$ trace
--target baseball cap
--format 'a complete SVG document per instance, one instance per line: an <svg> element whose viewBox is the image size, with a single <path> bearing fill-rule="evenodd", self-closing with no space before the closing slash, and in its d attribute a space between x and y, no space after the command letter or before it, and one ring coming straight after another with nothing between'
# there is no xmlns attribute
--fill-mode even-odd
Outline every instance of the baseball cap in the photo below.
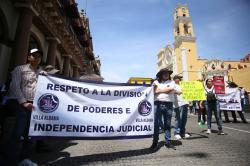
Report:
<svg viewBox="0 0 250 166"><path fill-rule="evenodd" d="M38 50L40 49L34 48L30 50L29 53L35 56L39 56L42 57L43 55L42 51Z"/></svg>

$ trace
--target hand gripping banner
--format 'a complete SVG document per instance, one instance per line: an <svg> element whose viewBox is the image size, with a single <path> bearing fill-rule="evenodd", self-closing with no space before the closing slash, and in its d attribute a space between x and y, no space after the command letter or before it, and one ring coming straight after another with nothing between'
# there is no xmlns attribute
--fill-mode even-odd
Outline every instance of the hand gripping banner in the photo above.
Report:
<svg viewBox="0 0 250 166"><path fill-rule="evenodd" d="M142 86L136 86L127 84L105 83L84 82L77 80L70 80L52 76L45 76L39 75L34 103L33 102L34 108L32 112L29 132L29 136L33 138L50 137L58 137L74 139L106 139L143 138L152 136L154 128L154 111L153 92L152 87Z"/></svg>

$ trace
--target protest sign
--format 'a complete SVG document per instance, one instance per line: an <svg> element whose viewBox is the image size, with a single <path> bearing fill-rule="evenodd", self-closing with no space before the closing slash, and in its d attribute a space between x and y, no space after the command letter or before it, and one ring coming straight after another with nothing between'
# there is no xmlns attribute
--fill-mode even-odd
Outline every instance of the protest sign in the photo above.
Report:
<svg viewBox="0 0 250 166"><path fill-rule="evenodd" d="M206 99L205 94L204 88L202 82L196 81L182 81L181 83L180 81L180 85L182 90L183 99L187 101L200 100L204 100Z"/></svg>
<svg viewBox="0 0 250 166"><path fill-rule="evenodd" d="M238 111L242 111L241 103L240 92L238 88L226 88L225 93L226 94L222 94L218 95L220 94L217 95L220 107L220 110Z"/></svg>
<svg viewBox="0 0 250 166"><path fill-rule="evenodd" d="M215 93L216 94L225 94L225 87L224 76L213 76L213 82Z"/></svg>
<svg viewBox="0 0 250 166"><path fill-rule="evenodd" d="M36 93L34 101L34 109L31 116L31 122L29 131L29 135L33 138L46 137L64 137L74 139L109 139L132 138L142 138L152 136L154 128L154 111L153 92L152 87L146 86L136 86L120 84L94 83L71 80L64 79L52 76L39 76Z"/></svg>

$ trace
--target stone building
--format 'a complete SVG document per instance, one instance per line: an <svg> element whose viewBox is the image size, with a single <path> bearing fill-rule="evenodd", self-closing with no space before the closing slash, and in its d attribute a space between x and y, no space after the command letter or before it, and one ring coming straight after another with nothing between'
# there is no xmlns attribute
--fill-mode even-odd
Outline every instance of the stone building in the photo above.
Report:
<svg viewBox="0 0 250 166"><path fill-rule="evenodd" d="M158 71L163 68L167 68L173 70L175 69L173 69L174 63L174 51L173 47L169 44L166 44L168 45L164 48L160 49L159 53L157 55L157 71Z"/></svg>
<svg viewBox="0 0 250 166"><path fill-rule="evenodd" d="M100 60L97 61L93 52L93 46L92 39L89 27L89 21L84 12L85 11L79 12L76 1L74 0L1 0L0 3L0 78L0 84L5 82L8 76L8 73L17 65L25 64L28 50L36 47L43 51L43 57L42 61L43 65L51 65L61 71L58 73L66 76L78 78L80 75L96 73L94 74L100 74Z"/></svg>

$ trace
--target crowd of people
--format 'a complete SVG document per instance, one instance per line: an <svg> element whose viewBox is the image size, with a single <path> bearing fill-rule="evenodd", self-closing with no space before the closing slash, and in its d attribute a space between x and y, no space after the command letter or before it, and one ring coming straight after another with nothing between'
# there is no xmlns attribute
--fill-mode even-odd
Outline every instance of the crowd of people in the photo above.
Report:
<svg viewBox="0 0 250 166"><path fill-rule="evenodd" d="M182 92L179 84L183 77L177 75L171 78L172 71L165 68L159 71L156 76L156 79L153 84L155 97L155 128L153 138L153 142L150 148L155 151L158 147L159 133L159 128L164 128L165 136L165 146L168 148L176 149L174 145L175 144L171 144L171 126L172 116L175 112L174 137L177 141L178 140L190 137L190 134L186 132L186 127L188 111L191 113L198 115L198 123L203 129L205 122L207 125L207 129L206 133L211 135L212 114L214 114L217 125L218 130L217 135L225 135L223 128L221 112L219 105L218 97L215 91L212 78L207 78L204 83L204 87L206 96L206 100L188 102L184 100L183 101ZM246 91L242 88L238 88L241 92L241 103L242 109L249 102ZM237 111L241 118L243 123L247 123L247 122L242 111ZM238 86L233 82L228 82L228 88L237 88ZM225 122L229 122L227 111L223 111L225 116ZM237 122L235 111L231 111L235 122Z"/></svg>
<svg viewBox="0 0 250 166"><path fill-rule="evenodd" d="M211 79L207 79L205 85L205 92L208 100L203 101L194 101L192 105L183 99L180 84L182 77L177 75L171 78L172 71L165 68L159 71L156 76L156 79L153 84L155 99L155 114L154 127L153 142L150 148L154 150L158 148L158 145L160 129L165 133L165 146L168 148L176 149L174 145L171 142L171 124L173 112L175 112L174 138L177 140L190 137L190 134L186 132L186 127L188 110L195 110L198 114L198 122L203 123L207 122L207 134L211 134L211 126L212 112L214 112L217 124L219 135L224 135L221 114L216 96ZM2 158L0 158L0 165L38 166L32 160L31 162L32 142L33 142L28 136L29 125L35 92L39 74L55 73L59 71L52 68L54 67L52 66L41 67L42 52L37 49L33 49L29 51L27 58L28 63L24 65L18 66L11 72L11 81L7 88L8 90L8 104L15 114L16 120L14 129L8 142L3 149L1 149ZM38 147L46 147L42 141L37 142ZM246 122L246 121L242 113L239 113L243 121ZM20 144L22 144L21 152L19 153ZM242 102L245 103L245 98L242 98ZM236 114L232 112L233 118ZM5 98L0 101L5 102Z"/></svg>

